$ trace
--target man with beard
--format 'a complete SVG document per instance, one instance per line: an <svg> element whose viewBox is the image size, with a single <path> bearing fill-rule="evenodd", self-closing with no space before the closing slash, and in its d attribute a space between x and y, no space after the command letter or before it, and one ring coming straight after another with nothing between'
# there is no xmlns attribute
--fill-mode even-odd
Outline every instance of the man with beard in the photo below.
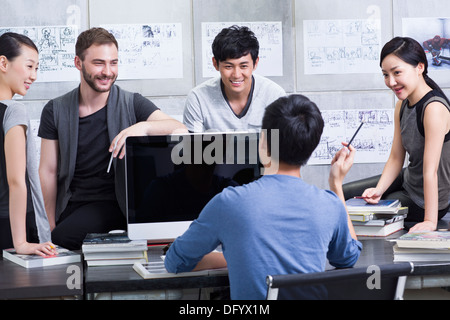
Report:
<svg viewBox="0 0 450 320"><path fill-rule="evenodd" d="M39 132L41 139L41 157L39 171L46 209L52 231L52 238L55 244L72 250L79 249L87 233L99 233L126 228L125 205L124 161L116 159L113 163L113 170L107 170L111 154L116 158L122 159L125 151L120 152L127 136L162 134L170 134L177 130L185 130L184 125L160 111L153 103L139 94L126 91L114 84L118 74L118 44L113 35L103 28L92 28L81 33L77 39L76 48L75 66L80 72L81 81L79 87L64 95L49 101L44 108L41 117Z"/></svg>

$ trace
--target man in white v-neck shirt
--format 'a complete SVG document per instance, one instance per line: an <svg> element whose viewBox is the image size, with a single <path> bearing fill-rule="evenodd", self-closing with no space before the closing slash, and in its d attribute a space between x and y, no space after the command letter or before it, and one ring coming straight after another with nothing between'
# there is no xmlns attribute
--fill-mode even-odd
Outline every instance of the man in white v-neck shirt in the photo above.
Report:
<svg viewBox="0 0 450 320"><path fill-rule="evenodd" d="M224 29L217 35L212 45L213 56L212 60L214 66L221 76L206 81L193 89L187 97L184 113L183 121L190 132L201 132L209 130L223 131L238 130L260 130L262 119L266 107L280 97L286 95L285 91L279 85L264 77L253 73L256 69L259 61L259 43L253 32L247 27L232 26Z"/></svg>

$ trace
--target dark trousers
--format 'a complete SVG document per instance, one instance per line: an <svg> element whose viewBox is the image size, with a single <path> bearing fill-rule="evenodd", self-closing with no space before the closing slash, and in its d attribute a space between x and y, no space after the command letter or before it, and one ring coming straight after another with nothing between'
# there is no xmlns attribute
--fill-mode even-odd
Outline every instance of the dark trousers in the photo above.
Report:
<svg viewBox="0 0 450 320"><path fill-rule="evenodd" d="M415 204L402 186L403 182L403 174L404 170L403 169L399 175L385 192L382 197L382 199L399 199L402 205L403 206L408 207L408 214L405 221L412 222L422 222L424 219L424 209ZM381 175L372 177L348 183L343 185L344 197L347 199L357 196L361 196L365 189L373 187L376 187ZM438 211L438 219L440 219L450 210L450 206Z"/></svg>
<svg viewBox="0 0 450 320"><path fill-rule="evenodd" d="M94 202L70 202L59 218L56 226L52 233L52 242L60 246L70 250L79 250L85 237L89 233L105 233L114 230L126 230L126 221L125 217L116 201L96 201Z"/></svg>

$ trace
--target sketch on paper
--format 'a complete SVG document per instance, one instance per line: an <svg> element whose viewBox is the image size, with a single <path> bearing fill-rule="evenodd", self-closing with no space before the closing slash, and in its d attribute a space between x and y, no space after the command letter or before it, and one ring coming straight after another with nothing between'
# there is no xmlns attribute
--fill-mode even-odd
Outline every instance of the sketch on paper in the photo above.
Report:
<svg viewBox="0 0 450 320"><path fill-rule="evenodd" d="M202 65L203 77L214 77L218 74L212 63L212 59L213 55L211 46L217 34L223 29L233 25L246 26L255 33L259 43L259 63L255 73L265 76L283 76L283 52L282 29L282 24L280 20L275 22L202 22Z"/></svg>
<svg viewBox="0 0 450 320"><path fill-rule="evenodd" d="M119 80L140 79L158 79L183 78L182 23L153 23L151 24L125 24L103 25L102 27L106 29L114 35L118 42L119 48Z"/></svg>
<svg viewBox="0 0 450 320"><path fill-rule="evenodd" d="M374 110L364 109L357 110L321 110L325 125L323 133L319 144L309 160L308 165L330 164L332 159L336 152L342 148L341 142L348 142L355 132L363 120L364 124L351 144L357 151L355 156L354 163L371 163L386 162L389 155L392 143L394 128L394 109L378 109Z"/></svg>
<svg viewBox="0 0 450 320"><path fill-rule="evenodd" d="M304 20L303 25L304 41L304 64L305 74L339 74L362 73L379 73L378 59L381 48L381 21L378 19L356 19L354 20Z"/></svg>
<svg viewBox="0 0 450 320"><path fill-rule="evenodd" d="M78 34L78 26L28 26L26 27L0 27L0 35L6 32L14 32L28 36L36 45L39 50L39 66L37 82L49 82L72 81L78 81L79 77L79 73L74 64L75 52L75 45Z"/></svg>

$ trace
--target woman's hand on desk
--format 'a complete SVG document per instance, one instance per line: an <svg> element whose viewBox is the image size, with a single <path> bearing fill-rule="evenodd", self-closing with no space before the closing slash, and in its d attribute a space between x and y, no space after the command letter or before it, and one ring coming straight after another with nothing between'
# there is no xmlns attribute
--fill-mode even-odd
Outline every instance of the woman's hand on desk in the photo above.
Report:
<svg viewBox="0 0 450 320"><path fill-rule="evenodd" d="M18 244L15 248L16 252L19 254L32 254L39 255L45 257L56 255L57 253L55 245L50 242L42 243L34 243L24 242L20 244Z"/></svg>

